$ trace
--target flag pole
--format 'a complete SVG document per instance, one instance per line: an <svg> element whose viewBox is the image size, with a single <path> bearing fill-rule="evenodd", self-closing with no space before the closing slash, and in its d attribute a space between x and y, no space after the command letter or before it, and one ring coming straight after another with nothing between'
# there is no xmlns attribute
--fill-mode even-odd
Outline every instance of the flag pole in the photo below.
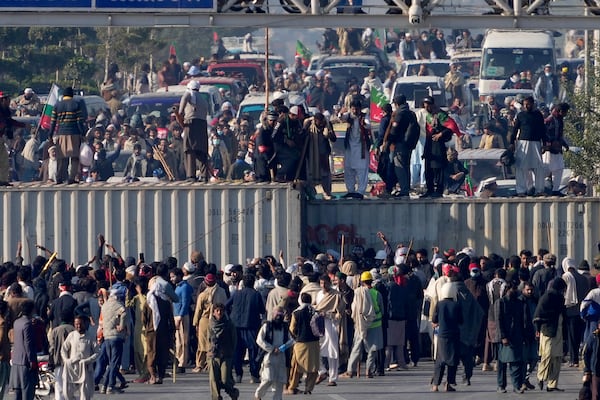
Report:
<svg viewBox="0 0 600 400"><path fill-rule="evenodd" d="M269 92L270 88L269 81L269 69L270 71L269 64L269 28L265 26L265 110L268 111L269 103Z"/></svg>

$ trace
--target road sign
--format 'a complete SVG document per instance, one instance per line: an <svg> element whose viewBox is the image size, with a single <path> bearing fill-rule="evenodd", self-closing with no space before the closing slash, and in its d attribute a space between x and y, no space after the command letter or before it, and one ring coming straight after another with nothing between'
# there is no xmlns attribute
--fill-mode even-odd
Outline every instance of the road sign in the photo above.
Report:
<svg viewBox="0 0 600 400"><path fill-rule="evenodd" d="M56 0L0 0L0 9L4 10L8 9L16 11L29 11L33 8L40 9L62 11L70 11L88 9L85 11L128 11L145 12L168 11L216 11L216 0L94 0Z"/></svg>
<svg viewBox="0 0 600 400"><path fill-rule="evenodd" d="M183 10L187 11L196 10L215 10L215 5L213 0L153 0L149 1L131 0L96 0L96 9L100 10L111 9L119 10L128 9L134 9L137 11L141 11L170 10Z"/></svg>

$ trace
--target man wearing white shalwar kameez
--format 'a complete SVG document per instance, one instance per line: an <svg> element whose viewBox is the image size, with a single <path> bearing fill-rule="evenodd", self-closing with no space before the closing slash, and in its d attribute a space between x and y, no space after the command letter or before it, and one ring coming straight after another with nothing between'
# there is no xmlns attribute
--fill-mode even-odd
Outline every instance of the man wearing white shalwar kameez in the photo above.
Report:
<svg viewBox="0 0 600 400"><path fill-rule="evenodd" d="M324 321L325 333L320 339L320 352L321 360L319 370L319 376L317 380L317 384L323 381L328 375L328 386L337 386L336 382L338 377L339 359L339 323L345 308L345 304L341 295L337 290L333 289L330 277L327 275L320 276L320 283L322 290L317 293L315 310L319 313L324 316ZM329 370L325 369L323 361L323 357L327 357Z"/></svg>
<svg viewBox="0 0 600 400"><path fill-rule="evenodd" d="M273 320L268 321L261 326L257 336L256 342L259 347L266 352L263 359L260 375L261 381L259 386L255 392L255 399L263 399L271 384L274 388L273 400L282 400L283 389L287 379L287 372L285 351L280 351L280 346L285 345L288 349L292 344L294 340L289 337L287 324L283 322L284 312L281 307L276 307L273 312Z"/></svg>
<svg viewBox="0 0 600 400"><path fill-rule="evenodd" d="M342 120L348 124L346 135L344 141L345 152L344 159L344 180L348 194L359 194L362 199L366 191L368 183L369 163L371 142L371 130L370 123L366 117L361 111L361 105L360 101L356 100L351 103L350 113L342 115Z"/></svg>
<svg viewBox="0 0 600 400"><path fill-rule="evenodd" d="M63 394L66 400L71 400L92 399L94 392L94 362L98 355L98 347L95 337L87 333L87 327L85 321L80 317L76 317L74 323L75 331L70 332L63 344L61 351L61 355L63 360Z"/></svg>

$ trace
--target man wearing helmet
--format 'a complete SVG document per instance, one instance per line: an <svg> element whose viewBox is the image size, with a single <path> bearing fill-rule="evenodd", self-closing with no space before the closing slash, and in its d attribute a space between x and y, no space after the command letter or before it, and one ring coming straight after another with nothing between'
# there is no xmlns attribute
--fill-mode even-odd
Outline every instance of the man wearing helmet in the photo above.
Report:
<svg viewBox="0 0 600 400"><path fill-rule="evenodd" d="M204 98L199 93L200 86L199 82L193 80L188 83L186 92L181 99L178 112L183 116L184 125L183 142L183 147L185 155L185 171L188 182L195 182L197 178L196 173L196 160L200 161L200 173L205 182L209 182L210 176L207 163L208 157L208 146L207 123L208 104Z"/></svg>
<svg viewBox="0 0 600 400"><path fill-rule="evenodd" d="M383 346L382 316L383 304L382 296L376 289L372 287L373 278L370 272L366 271L361 274L361 286L355 290L352 305L352 318L355 324L355 330L354 339L350 356L348 361L347 372L340 376L347 378L352 378L355 374L355 366L360 360L363 346L367 353L367 358L366 369L368 378L372 378L377 368L377 353Z"/></svg>

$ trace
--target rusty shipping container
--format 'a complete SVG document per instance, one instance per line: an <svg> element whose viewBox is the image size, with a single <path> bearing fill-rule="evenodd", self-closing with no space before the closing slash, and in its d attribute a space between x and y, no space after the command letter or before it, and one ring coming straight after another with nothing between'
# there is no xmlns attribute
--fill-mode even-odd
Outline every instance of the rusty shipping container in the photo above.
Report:
<svg viewBox="0 0 600 400"><path fill-rule="evenodd" d="M311 202L307 205L306 228L303 238L306 247L322 251L328 249L340 250L342 234L345 238L346 251L350 251L353 244L360 244L367 248L372 247L376 250L384 247L376 235L381 230L394 243L412 244L413 249L424 248L430 251L433 246L438 246L442 249L453 248L459 250L467 246L474 248L478 255L487 255L493 252L505 257L519 252L523 249L529 249L536 253L539 248L545 248L557 255L559 263L566 256L573 257L578 262L585 258L591 263L598 252L596 244L600 239L600 198L582 198L488 199L443 198L434 201L412 199L403 201L361 200L343 200L331 202Z"/></svg>
<svg viewBox="0 0 600 400"><path fill-rule="evenodd" d="M39 244L57 252L59 257L77 265L87 262L96 253L98 233L104 233L107 243L113 244L123 257L133 256L137 259L139 252L144 252L146 261L160 260L172 255L182 263L188 260L192 249L201 250L208 261L222 267L228 263L245 263L247 258L269 254L277 255L280 250L295 257L300 251L301 200L298 192L286 184L234 184L188 185L179 183L167 184L121 184L99 183L74 186L62 186L39 184L20 185L0 191L0 204L2 211L0 230L1 247L0 258L5 261L14 259L17 242L23 241L23 255L26 263L39 252L34 246Z"/></svg>

